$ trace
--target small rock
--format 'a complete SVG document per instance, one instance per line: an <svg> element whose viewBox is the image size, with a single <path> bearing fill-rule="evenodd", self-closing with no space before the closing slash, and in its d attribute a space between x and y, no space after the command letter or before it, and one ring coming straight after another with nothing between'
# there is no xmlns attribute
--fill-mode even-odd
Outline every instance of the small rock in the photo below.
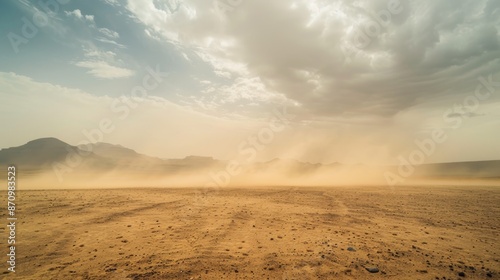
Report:
<svg viewBox="0 0 500 280"><path fill-rule="evenodd" d="M356 251L356 249L352 247L348 247L347 250L352 252Z"/></svg>
<svg viewBox="0 0 500 280"><path fill-rule="evenodd" d="M368 272L373 273L378 273L379 271L380 270L376 267L367 267L365 268Z"/></svg>
<svg viewBox="0 0 500 280"><path fill-rule="evenodd" d="M460 272L459 271L458 276L463 277L465 277L465 273L464 272Z"/></svg>

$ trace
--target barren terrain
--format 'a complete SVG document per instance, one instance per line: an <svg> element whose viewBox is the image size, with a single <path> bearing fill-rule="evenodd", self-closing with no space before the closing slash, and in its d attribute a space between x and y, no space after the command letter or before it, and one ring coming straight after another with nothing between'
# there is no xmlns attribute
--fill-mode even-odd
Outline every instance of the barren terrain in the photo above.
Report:
<svg viewBox="0 0 500 280"><path fill-rule="evenodd" d="M17 263L15 273L5 272L0 278L11 279L383 279L500 279L499 255L500 251L500 187L463 187L425 186L421 187L382 187L280 188L203 190L199 189L140 189L18 191ZM6 240L7 232L6 227L1 227L0 233ZM371 273L366 268L377 268L378 272ZM2 211L3 221L7 214Z"/></svg>

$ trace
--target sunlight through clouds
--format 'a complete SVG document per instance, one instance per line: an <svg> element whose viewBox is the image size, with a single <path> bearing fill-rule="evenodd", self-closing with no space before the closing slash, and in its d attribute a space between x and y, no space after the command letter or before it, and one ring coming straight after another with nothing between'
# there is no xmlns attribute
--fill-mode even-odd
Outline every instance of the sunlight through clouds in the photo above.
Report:
<svg viewBox="0 0 500 280"><path fill-rule="evenodd" d="M350 1L346 0L207 1L187 0L109 0L88 4L69 3L47 11L38 3L23 1L10 3L1 13L12 12L15 20L5 25L10 35L1 45L2 73L12 73L67 88L79 89L93 95L117 98L128 95L142 80L146 68L158 66L165 75L164 82L149 95L217 119L239 119L251 122L264 119L273 108L285 106L297 116L293 128L299 136L306 132L326 138L321 161L347 160L349 152L357 151L356 161L373 160L367 155L372 148L386 154L376 157L381 162L392 162L397 154L412 148L414 139L429 127L429 122L439 119L436 112L445 112L456 104L461 104L474 93L477 87L489 83L488 88L493 88L500 75L500 30L499 3L490 0L425 2L409 0ZM467 145L465 132L500 139L500 133L485 130L498 122L491 108L500 100L494 93L474 111L464 111L459 107L446 117L464 121L463 129L455 131L456 137L436 155L435 161L453 157L457 152L450 148ZM281 150L293 149L298 140L278 145L283 149L271 150L267 157L278 156ZM460 152L462 158L474 158L473 151ZM320 160L317 155L302 153L310 161ZM480 119L485 125L476 125Z"/></svg>

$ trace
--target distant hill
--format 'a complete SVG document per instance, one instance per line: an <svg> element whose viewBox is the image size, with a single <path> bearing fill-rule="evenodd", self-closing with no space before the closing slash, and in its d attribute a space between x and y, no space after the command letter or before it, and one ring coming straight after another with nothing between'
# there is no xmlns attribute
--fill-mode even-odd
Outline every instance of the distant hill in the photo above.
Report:
<svg viewBox="0 0 500 280"><path fill-rule="evenodd" d="M19 168L33 170L44 170L51 169L53 164L58 163L67 163L67 160L74 160L74 157L81 155L82 162L75 168L89 170L95 169L96 172L112 170L133 171L174 172L219 165L223 163L212 158L206 157L189 156L182 159L170 159L166 160L140 154L133 150L122 146L105 143L96 143L92 144L91 148L84 145L79 147L70 145L56 138L41 138L29 142L21 146L8 148L0 150L0 165L14 164Z"/></svg>
<svg viewBox="0 0 500 280"><path fill-rule="evenodd" d="M92 152L100 156L111 158L120 159L135 159L138 157L142 157L146 158L146 156L141 155L132 149L126 148L120 145L116 145L105 143L100 142L92 144ZM86 149L85 145L83 145L78 148Z"/></svg>
<svg viewBox="0 0 500 280"><path fill-rule="evenodd" d="M225 170L227 162L208 157L190 156L180 159L161 159L140 154L133 150L122 146L105 143L94 143L90 152L88 147L82 147L73 146L55 138L40 138L17 147L7 148L0 150L0 167L9 164L14 164L19 168L27 170L51 170L54 163L65 163L74 159L74 155L83 155L81 163L76 164L74 169L82 169L97 174L109 171L124 171L131 174L142 174L151 173L165 175L187 172L196 172L203 169L206 174L209 169L219 172ZM272 161L251 163L241 165L241 173L252 174L257 177L265 173L281 174L290 177L313 174L321 171L329 177L334 177L338 170L346 170L351 174L362 177L366 175L369 167L358 165L349 166L336 163L331 164L307 163L291 159L277 159L270 160ZM500 178L500 160L486 161L462 162L427 164L415 167L414 177L451 178ZM384 167L378 167L375 173L380 174L382 169L391 171L397 174L398 166L388 166Z"/></svg>
<svg viewBox="0 0 500 280"><path fill-rule="evenodd" d="M441 163L427 164L423 165L416 170L416 176L437 177L446 177L455 178L459 177L478 178L500 178L500 160L492 160L488 161L473 161L463 162Z"/></svg>
<svg viewBox="0 0 500 280"><path fill-rule="evenodd" d="M20 146L0 150L0 165L14 164L19 168L31 170L42 170L51 169L54 163L62 163L76 159L72 157L68 159L68 155L76 155L85 154L85 160L79 165L83 168L101 168L108 169L113 167L113 163L112 160L99 156L94 153L79 149L78 147L70 145L56 138L49 137L34 140ZM73 160L71 163L74 164Z"/></svg>
<svg viewBox="0 0 500 280"><path fill-rule="evenodd" d="M42 167L52 163L53 162L62 160L65 158L69 151L75 151L76 147L71 146L55 138L43 138L41 139L33 140L21 146L4 149L0 150L0 163L21 165L27 167Z"/></svg>

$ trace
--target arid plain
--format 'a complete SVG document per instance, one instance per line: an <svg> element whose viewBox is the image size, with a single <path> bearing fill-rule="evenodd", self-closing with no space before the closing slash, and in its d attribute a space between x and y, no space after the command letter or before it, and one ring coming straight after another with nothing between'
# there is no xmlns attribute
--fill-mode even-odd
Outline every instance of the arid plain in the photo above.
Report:
<svg viewBox="0 0 500 280"><path fill-rule="evenodd" d="M387 279L499 279L500 188L475 186L406 186L399 187L261 188L226 188L208 190L188 188L176 189L43 190L18 191L17 261L15 273L4 273L1 278L10 279ZM2 236L8 235L4 226L0 232ZM377 268L378 272L369 272L367 268Z"/></svg>

